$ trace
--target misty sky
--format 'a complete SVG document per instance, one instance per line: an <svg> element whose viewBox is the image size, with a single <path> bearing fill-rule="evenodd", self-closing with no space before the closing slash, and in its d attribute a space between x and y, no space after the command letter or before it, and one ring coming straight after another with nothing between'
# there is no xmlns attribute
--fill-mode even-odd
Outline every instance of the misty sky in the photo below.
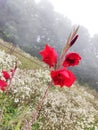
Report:
<svg viewBox="0 0 98 130"><path fill-rule="evenodd" d="M51 2L52 3L53 3L55 10L59 12L64 14L66 16L71 20L73 24L77 24L85 26L89 31L89 32L91 35L92 36L96 33L98 33L98 14L97 16L98 8L98 0L50 0ZM37 0L35 1L39 1L41 0Z"/></svg>

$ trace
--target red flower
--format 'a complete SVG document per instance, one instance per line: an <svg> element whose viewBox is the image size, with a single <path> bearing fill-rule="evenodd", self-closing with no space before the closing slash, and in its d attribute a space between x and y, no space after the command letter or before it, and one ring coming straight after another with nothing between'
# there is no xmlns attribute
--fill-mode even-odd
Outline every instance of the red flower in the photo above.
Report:
<svg viewBox="0 0 98 130"><path fill-rule="evenodd" d="M63 63L64 68L65 67L78 65L80 60L81 60L81 58L78 53L73 53L75 52L67 54Z"/></svg>
<svg viewBox="0 0 98 130"><path fill-rule="evenodd" d="M2 70L3 76L6 80L10 79L10 75L9 74L7 71L3 71Z"/></svg>
<svg viewBox="0 0 98 130"><path fill-rule="evenodd" d="M70 71L64 68L61 68L63 69L51 71L51 77L53 81L54 84L56 85L60 85L62 88L64 86L71 87L71 86L74 82L76 79L73 73Z"/></svg>
<svg viewBox="0 0 98 130"><path fill-rule="evenodd" d="M0 81L0 89L3 91L5 91L6 86L7 88L7 83L5 81L1 80Z"/></svg>
<svg viewBox="0 0 98 130"><path fill-rule="evenodd" d="M42 54L43 60L44 62L50 66L48 67L51 67L55 65L57 61L57 53L54 48L51 47L47 44L46 43L45 49L41 51L40 52L41 56Z"/></svg>

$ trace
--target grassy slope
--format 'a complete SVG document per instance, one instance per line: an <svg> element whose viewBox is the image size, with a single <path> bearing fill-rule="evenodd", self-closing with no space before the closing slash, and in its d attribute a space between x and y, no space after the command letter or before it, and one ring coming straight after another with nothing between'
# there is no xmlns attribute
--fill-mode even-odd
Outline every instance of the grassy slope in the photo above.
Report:
<svg viewBox="0 0 98 130"><path fill-rule="evenodd" d="M38 130L40 122L41 123L44 124L39 130L50 130L51 127L51 130L52 130L55 125L55 129L53 130L60 130L62 129L58 127L62 126L63 127L65 121L69 120L66 118L69 118L69 115L65 115L67 114L71 111L73 116L71 121L75 121L74 117L79 117L79 123L83 123L83 121L80 121L80 115L82 116L82 114L81 114L79 115L78 109L82 109L85 110L87 115L86 115L88 119L92 117L89 117L90 113L91 115L93 114L88 112L90 112L89 107L91 108L92 107L98 110L97 99L98 98L96 92L91 90L88 88L85 89L84 87L78 87L76 86L71 89L65 88L61 89L54 87L56 88L51 89L51 90L47 99L45 102L41 112L40 113L39 120L33 125L32 130ZM15 84L11 85L13 86L17 84L16 89L18 89L22 87L22 94L19 89L17 92L17 93L11 96L12 97L16 96L20 94L20 95L24 94L23 91L24 90L26 89L31 87L31 90L33 91L30 91L31 95L29 94L30 97L27 103L26 102L27 99L24 99L24 104L22 105L26 107L20 111L23 111L24 109L24 113L20 114L18 111L18 107L15 106L15 109L14 107L17 103L12 106L10 104L8 99L8 101L5 111L6 112L5 115L3 124L6 124L1 126L0 127L1 128L0 130L5 128L5 130L14 130L14 127L15 123L17 123L16 129L15 130L19 130L17 129L21 123L20 121L21 121L25 114L24 114L26 110L27 116L28 118L28 112L31 114L27 109L26 106L31 106L31 104L35 105L34 101L39 100L35 98L38 98L43 92L42 90L46 89L47 78L45 81L43 80L48 77L47 76L43 71L39 73L34 69L38 69L42 68L43 64L36 58L34 58L24 52L18 48L16 48L14 53L13 51L12 55L16 55L21 62L23 64L19 67L26 70L22 71L24 70L18 70L20 71L18 75L17 73L17 76ZM12 45L8 43L1 40L0 41L0 48L1 50L5 50L5 52L10 53L10 49L7 49L12 47ZM54 119L52 125L51 123L53 114L59 119L62 119L62 115L63 116L64 120L60 125L58 120L57 121L54 125L55 119ZM66 130L75 130L77 129L73 128L75 126L72 126L73 122L69 124L66 122L66 126L67 126ZM95 130L93 127L86 129L79 129L78 127L78 130ZM8 124L13 127L8 129ZM47 123L50 119L50 124L47 124ZM32 72L28 69L33 69L33 71ZM17 79L18 77L19 81L17 83ZM40 65L38 65L34 62L36 62ZM94 97L92 96L93 94L94 96ZM81 98L81 100L78 99ZM33 100L33 101L31 100L32 98ZM74 111L78 110L77 111L77 112ZM74 115L75 113L76 115L76 116ZM41 118L41 121L38 121L40 120ZM98 121L98 119L95 120ZM47 115L46 117L44 116ZM75 124L77 121L76 119L76 121ZM20 80L20 84L19 82ZM61 118L60 116L61 114ZM43 119L44 117L44 121ZM45 121L46 119L46 123ZM53 128L52 126L53 124Z"/></svg>
<svg viewBox="0 0 98 130"><path fill-rule="evenodd" d="M30 54L28 54L23 51L19 48L16 47L14 51L14 52L10 49L13 47L11 43L6 42L0 39L0 50L4 50L5 52L10 53L10 54L15 56L18 57L19 61L21 61L22 65L18 66L23 69L24 69L28 68L26 69L38 69L39 67L43 68L43 63L41 62L35 57L30 56Z"/></svg>

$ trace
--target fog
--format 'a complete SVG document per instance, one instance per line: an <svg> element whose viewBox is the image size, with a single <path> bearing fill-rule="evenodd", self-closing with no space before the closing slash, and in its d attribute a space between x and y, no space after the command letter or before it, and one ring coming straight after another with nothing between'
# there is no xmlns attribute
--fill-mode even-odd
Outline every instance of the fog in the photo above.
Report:
<svg viewBox="0 0 98 130"><path fill-rule="evenodd" d="M33 0L0 0L0 38L4 39L6 41L11 42L24 50L29 53L33 56L36 56L40 59L39 52L45 45L47 43L54 47L58 52L60 54L61 50L63 47L69 34L72 30L74 28L72 24L72 21L66 17L62 14L55 12L53 5L47 0L42 0L38 3L37 3ZM79 66L75 68L71 68L75 73L79 82L83 84L89 84L91 88L96 88L97 91L98 89L98 48L98 34L97 34L92 37L90 37L90 35L88 31L85 27L81 26L80 27L78 33L79 34L79 38L76 43L72 48L71 51L75 51L79 53L81 55L82 59L82 60Z"/></svg>

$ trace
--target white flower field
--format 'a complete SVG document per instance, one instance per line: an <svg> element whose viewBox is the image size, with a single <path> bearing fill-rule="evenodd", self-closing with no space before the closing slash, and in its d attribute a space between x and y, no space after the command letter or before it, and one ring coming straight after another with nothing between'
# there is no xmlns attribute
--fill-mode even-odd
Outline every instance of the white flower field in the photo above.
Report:
<svg viewBox="0 0 98 130"><path fill-rule="evenodd" d="M98 130L98 93L94 90L90 90L90 88L89 87L81 86L77 83L75 83L71 88L67 88L67 87L60 88L56 86L52 86L46 98L40 111L39 110L39 114L38 118L32 126L32 130ZM43 94L47 87L51 79L50 80L49 70L44 69L46 70L40 68L40 65L38 69L29 69L27 68L21 69L18 67L12 80L10 87L11 88L9 94L6 96L0 89L0 113L2 113L2 109L4 109L3 111L3 115L2 119L0 123L0 130L24 130L27 121L29 121L33 111L34 111L40 98ZM18 64L23 64L13 55L8 54L4 51L0 51L0 74L2 78L1 70L6 70L8 71L13 68L16 60L18 60ZM4 108L2 108L2 104L6 98L6 102Z"/></svg>

